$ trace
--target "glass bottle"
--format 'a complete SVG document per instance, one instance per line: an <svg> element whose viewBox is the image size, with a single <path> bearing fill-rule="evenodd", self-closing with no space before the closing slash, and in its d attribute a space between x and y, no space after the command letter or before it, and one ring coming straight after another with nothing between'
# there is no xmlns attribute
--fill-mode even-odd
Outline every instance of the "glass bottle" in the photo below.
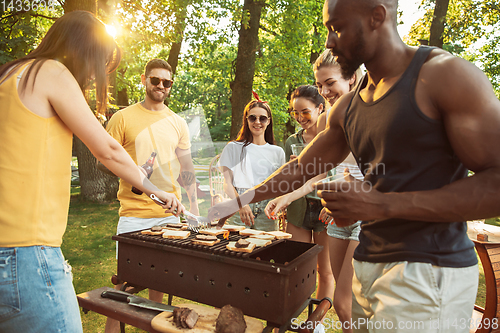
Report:
<svg viewBox="0 0 500 333"><path fill-rule="evenodd" d="M141 166L146 172L148 180L151 176L153 172L153 168L156 155L157 155L156 152L152 151L151 155L147 161ZM136 194L140 196L143 192L140 190L134 187L132 187L131 191Z"/></svg>

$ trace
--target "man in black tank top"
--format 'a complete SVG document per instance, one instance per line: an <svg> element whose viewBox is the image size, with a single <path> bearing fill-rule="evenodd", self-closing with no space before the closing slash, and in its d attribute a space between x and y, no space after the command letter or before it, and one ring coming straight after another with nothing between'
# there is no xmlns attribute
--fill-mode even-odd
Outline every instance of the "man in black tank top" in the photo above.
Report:
<svg viewBox="0 0 500 333"><path fill-rule="evenodd" d="M362 219L360 243L354 255L353 306L353 322L344 324L344 331L371 332L469 332L472 314L478 282L477 260L473 244L466 235L466 220L500 216L498 197L500 182L500 103L494 94L490 82L477 67L440 49L423 47L418 49L404 45L397 32L397 0L326 0L323 20L328 31L327 44L348 76L364 62L367 74L355 91L344 95L333 107L326 130L319 134L298 158L286 164L262 184L240 196L242 203L259 201L284 194L297 188L307 180L340 162L352 151L365 177L365 183L353 182L334 191L322 191L323 204L335 218L338 226L345 226ZM238 206L236 202L229 202L213 207L209 215L221 218L233 212ZM467 178L467 169L475 173Z"/></svg>

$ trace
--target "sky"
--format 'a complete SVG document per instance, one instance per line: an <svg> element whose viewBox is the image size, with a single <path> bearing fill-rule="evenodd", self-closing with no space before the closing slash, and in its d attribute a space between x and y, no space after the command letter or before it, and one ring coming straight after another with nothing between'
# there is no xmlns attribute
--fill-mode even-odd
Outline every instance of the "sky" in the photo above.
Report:
<svg viewBox="0 0 500 333"><path fill-rule="evenodd" d="M401 9L403 13L402 22L403 20L404 24L398 26L398 31L401 37L403 37L407 35L411 27L418 19L422 17L424 13L422 10L418 10L419 5L421 2L421 0L399 0L398 5L399 9Z"/></svg>

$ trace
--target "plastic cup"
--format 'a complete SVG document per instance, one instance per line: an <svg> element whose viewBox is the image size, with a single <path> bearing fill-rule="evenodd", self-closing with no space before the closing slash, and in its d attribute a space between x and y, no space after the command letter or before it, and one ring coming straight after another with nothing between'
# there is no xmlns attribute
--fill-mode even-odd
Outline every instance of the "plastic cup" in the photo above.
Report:
<svg viewBox="0 0 500 333"><path fill-rule="evenodd" d="M303 143L296 143L291 145L292 153L293 155L298 156L299 156L302 151L307 145Z"/></svg>

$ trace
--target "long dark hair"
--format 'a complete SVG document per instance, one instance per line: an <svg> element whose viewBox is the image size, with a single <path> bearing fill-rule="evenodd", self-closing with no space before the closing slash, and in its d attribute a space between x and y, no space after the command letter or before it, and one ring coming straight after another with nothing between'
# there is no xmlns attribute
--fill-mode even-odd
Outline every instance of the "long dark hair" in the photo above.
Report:
<svg viewBox="0 0 500 333"><path fill-rule="evenodd" d="M265 109L269 118L269 123L264 134L265 141L270 144L274 145L275 143L273 128L272 113L269 105L265 102L254 100L247 104L245 108L243 113L243 117L242 126L235 141L238 142L243 142L242 151L240 157L240 161L242 163L246 155L245 147L252 143L253 139L253 136L250 130L247 119L248 113L251 109L258 107ZM243 168L243 164L241 163L241 167Z"/></svg>
<svg viewBox="0 0 500 333"><path fill-rule="evenodd" d="M89 87L91 80L95 80L97 106L98 111L103 111L107 106L107 74L116 69L121 59L121 53L120 49L114 40L106 31L105 25L91 13L84 11L74 11L64 15L55 21L37 48L24 57L8 63L0 67L0 77L11 68L15 68L30 60L34 59L33 65L28 70L20 86L21 91L25 90L30 75L34 74L35 78L44 62L50 59L56 60L65 65L75 78L84 93Z"/></svg>
<svg viewBox="0 0 500 333"><path fill-rule="evenodd" d="M244 143L244 147L249 145L253 140L253 136L250 130L248 123L247 117L250 110L254 108L259 107L265 109L269 118L269 123L264 133L265 141L270 144L275 144L275 140L273 130L272 112L268 104L261 101L253 100L247 104L244 110L243 115L243 119L242 126L235 141Z"/></svg>

